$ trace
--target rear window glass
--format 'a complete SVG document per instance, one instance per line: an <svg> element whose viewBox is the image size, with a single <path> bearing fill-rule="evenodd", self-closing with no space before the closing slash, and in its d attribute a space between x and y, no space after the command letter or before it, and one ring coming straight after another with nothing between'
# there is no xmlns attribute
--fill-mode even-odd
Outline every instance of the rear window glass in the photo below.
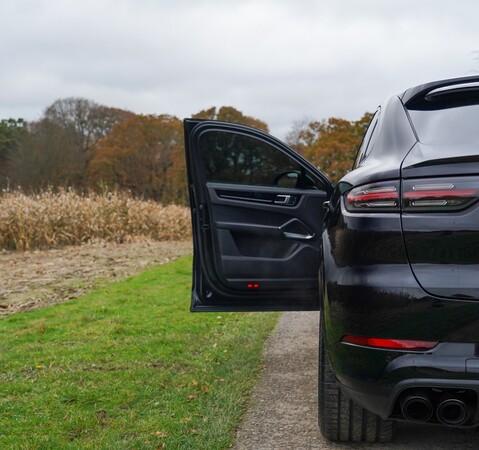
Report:
<svg viewBox="0 0 479 450"><path fill-rule="evenodd" d="M479 143L479 104L451 108L434 110L409 110L410 116L419 138L420 142L427 144L454 144L458 145L462 144Z"/></svg>

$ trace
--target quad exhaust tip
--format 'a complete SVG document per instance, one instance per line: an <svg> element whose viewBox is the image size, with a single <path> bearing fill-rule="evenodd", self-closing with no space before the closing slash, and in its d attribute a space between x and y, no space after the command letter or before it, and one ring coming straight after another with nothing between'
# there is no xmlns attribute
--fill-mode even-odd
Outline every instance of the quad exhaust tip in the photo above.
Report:
<svg viewBox="0 0 479 450"><path fill-rule="evenodd" d="M471 410L469 406L461 400L457 398L451 396L447 396L440 401L438 405L436 413L439 421L445 425L452 426L458 426L463 425L467 421L471 414Z"/></svg>
<svg viewBox="0 0 479 450"><path fill-rule="evenodd" d="M421 392L417 393L408 395L402 400L400 405L403 416L409 421L419 423L427 422L432 418L434 410L432 403L428 395L424 393Z"/></svg>
<svg viewBox="0 0 479 450"><path fill-rule="evenodd" d="M436 396L433 401L426 391L416 391L405 396L400 402L400 407L402 414L406 420L416 423L424 423L430 421L435 414L439 422L447 426L459 427L465 424L471 416L473 412L472 406L468 404L459 396L452 393L447 393L438 398Z"/></svg>

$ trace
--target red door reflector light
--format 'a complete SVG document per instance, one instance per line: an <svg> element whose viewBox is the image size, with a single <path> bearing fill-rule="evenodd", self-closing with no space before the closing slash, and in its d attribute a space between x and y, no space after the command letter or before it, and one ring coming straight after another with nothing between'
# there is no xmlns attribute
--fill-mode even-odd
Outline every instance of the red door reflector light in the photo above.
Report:
<svg viewBox="0 0 479 450"><path fill-rule="evenodd" d="M435 347L439 342L428 341L408 340L388 339L372 337L355 336L351 335L345 335L341 340L342 343L376 348L396 350L423 351L429 350Z"/></svg>

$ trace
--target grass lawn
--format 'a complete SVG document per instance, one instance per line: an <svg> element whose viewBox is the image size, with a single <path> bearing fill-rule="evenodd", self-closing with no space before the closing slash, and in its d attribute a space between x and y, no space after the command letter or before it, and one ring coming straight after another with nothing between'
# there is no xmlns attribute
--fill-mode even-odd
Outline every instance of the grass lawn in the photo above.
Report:
<svg viewBox="0 0 479 450"><path fill-rule="evenodd" d="M235 426L240 418L260 367L262 344L277 322L278 315L273 313L189 313L191 277L191 258L187 257L150 270L142 274L108 286L72 301L39 310L14 315L0 321L0 449L57 449L61 448L122 449L224 449L233 443Z"/></svg>

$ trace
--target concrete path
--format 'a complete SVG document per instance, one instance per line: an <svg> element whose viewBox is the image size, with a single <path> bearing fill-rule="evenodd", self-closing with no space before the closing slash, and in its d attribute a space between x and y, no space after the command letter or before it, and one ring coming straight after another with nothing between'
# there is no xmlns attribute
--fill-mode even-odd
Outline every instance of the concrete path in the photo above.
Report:
<svg viewBox="0 0 479 450"><path fill-rule="evenodd" d="M252 403L237 433L236 450L303 449L367 449L371 448L420 450L427 449L475 449L479 447L479 432L474 430L462 431L430 426L422 426L399 424L396 429L396 438L394 444L341 445L330 443L319 434L317 423L317 382L319 313L284 313L275 331L267 343L264 355L264 366L259 380L253 392Z"/></svg>

